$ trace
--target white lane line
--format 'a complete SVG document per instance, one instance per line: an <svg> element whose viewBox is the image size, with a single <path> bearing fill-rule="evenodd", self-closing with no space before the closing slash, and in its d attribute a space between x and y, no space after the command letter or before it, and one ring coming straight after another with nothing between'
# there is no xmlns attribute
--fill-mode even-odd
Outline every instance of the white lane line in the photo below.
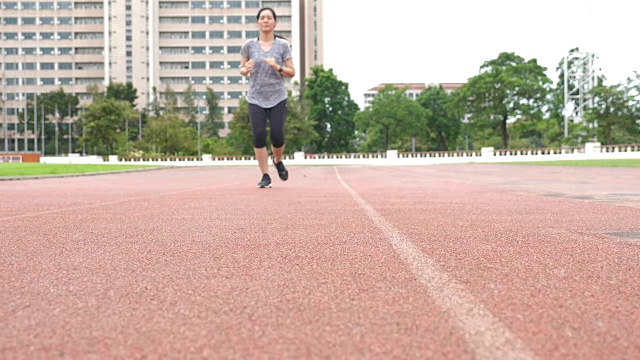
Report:
<svg viewBox="0 0 640 360"><path fill-rule="evenodd" d="M452 315L454 320L463 332L474 353L476 359L531 359L535 358L529 349L503 324L469 294L462 286L458 284L420 251L417 247L344 182L334 165L335 174L340 182L388 239L396 252L409 267L418 280L427 288L435 302Z"/></svg>
<svg viewBox="0 0 640 360"><path fill-rule="evenodd" d="M68 211L93 208L103 206L113 205L128 202L140 200L146 200L157 197L166 196L198 191L207 190L229 186L236 184L235 182L231 184L224 184L215 186L185 190L154 194L145 196L123 199L119 200L95 203L71 207L49 210L45 211L25 213L21 214L11 215L4 217L0 217L0 221L9 220L34 216L38 216L51 214Z"/></svg>

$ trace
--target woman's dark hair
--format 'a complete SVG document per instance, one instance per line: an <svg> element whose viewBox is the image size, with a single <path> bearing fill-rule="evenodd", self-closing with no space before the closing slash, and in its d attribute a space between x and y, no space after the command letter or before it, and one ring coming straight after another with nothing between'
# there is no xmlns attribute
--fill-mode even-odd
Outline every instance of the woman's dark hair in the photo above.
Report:
<svg viewBox="0 0 640 360"><path fill-rule="evenodd" d="M271 12L275 20L277 21L277 16L275 12L272 8L268 7L262 7L258 12L256 18L258 21L260 18L260 16L263 11L267 10Z"/></svg>

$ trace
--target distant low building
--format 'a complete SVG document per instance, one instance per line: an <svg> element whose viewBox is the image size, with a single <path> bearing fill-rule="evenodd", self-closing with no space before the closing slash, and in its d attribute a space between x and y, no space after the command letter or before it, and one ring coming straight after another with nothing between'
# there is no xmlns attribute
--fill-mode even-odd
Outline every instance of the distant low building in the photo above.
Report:
<svg viewBox="0 0 640 360"><path fill-rule="evenodd" d="M400 89L407 88L405 95L412 100L416 100L423 91L429 87L440 86L448 93L454 90L461 88L465 83L440 83L438 84L434 83L430 84L420 83L384 83L368 90L364 95L364 104L365 108L369 107L371 103L381 89L389 85L393 85L395 88Z"/></svg>

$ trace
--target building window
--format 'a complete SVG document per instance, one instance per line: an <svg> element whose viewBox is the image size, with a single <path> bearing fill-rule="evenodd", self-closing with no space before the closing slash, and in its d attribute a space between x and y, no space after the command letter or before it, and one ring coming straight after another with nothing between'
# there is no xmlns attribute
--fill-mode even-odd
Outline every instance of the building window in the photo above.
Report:
<svg viewBox="0 0 640 360"><path fill-rule="evenodd" d="M197 46L199 47L192 47L191 49L191 53L196 54L206 54L206 47L202 46Z"/></svg>
<svg viewBox="0 0 640 360"><path fill-rule="evenodd" d="M219 76L215 76L210 78L211 84L225 84L225 80L224 77Z"/></svg>
<svg viewBox="0 0 640 360"><path fill-rule="evenodd" d="M15 71L19 70L19 66L18 63L6 63L5 65L5 69L8 71Z"/></svg>
<svg viewBox="0 0 640 360"><path fill-rule="evenodd" d="M200 85L205 84L206 84L206 77L192 77L192 84Z"/></svg>
<svg viewBox="0 0 640 360"><path fill-rule="evenodd" d="M73 79L71 78L59 78L58 81L59 85L73 85Z"/></svg>
<svg viewBox="0 0 640 360"><path fill-rule="evenodd" d="M225 67L224 61L211 61L209 67L211 69L224 69Z"/></svg>
<svg viewBox="0 0 640 360"><path fill-rule="evenodd" d="M25 55L35 55L36 53L36 48L22 48L22 54Z"/></svg>
<svg viewBox="0 0 640 360"><path fill-rule="evenodd" d="M188 8L189 6L190 5L186 2L167 2L161 1L159 5L159 8L164 9L169 9Z"/></svg>
<svg viewBox="0 0 640 360"><path fill-rule="evenodd" d="M194 39L206 39L206 32L204 31L193 31L192 34L191 38Z"/></svg>
<svg viewBox="0 0 640 360"><path fill-rule="evenodd" d="M74 24L77 25L90 25L103 24L104 20L102 17L76 17L74 20Z"/></svg>
<svg viewBox="0 0 640 360"><path fill-rule="evenodd" d="M230 69L239 69L240 67L241 62L239 61L229 61L228 64Z"/></svg>
<svg viewBox="0 0 640 360"><path fill-rule="evenodd" d="M54 10L54 2L39 2L39 9L42 10Z"/></svg>
<svg viewBox="0 0 640 360"><path fill-rule="evenodd" d="M239 39L243 38L243 36L242 31L229 31L227 32L228 38L235 39Z"/></svg>
<svg viewBox="0 0 640 360"><path fill-rule="evenodd" d="M104 79L102 78L77 78L76 80L76 84L79 85L102 85L104 81Z"/></svg>
<svg viewBox="0 0 640 360"><path fill-rule="evenodd" d="M210 46L209 49L210 49L210 53L215 54L221 54L225 53L224 48L224 46Z"/></svg>
<svg viewBox="0 0 640 360"><path fill-rule="evenodd" d="M224 16L209 16L209 23L212 24L224 23Z"/></svg>
<svg viewBox="0 0 640 360"><path fill-rule="evenodd" d="M225 8L225 6L224 1L210 1L209 3L209 7L212 8Z"/></svg>
<svg viewBox="0 0 640 360"><path fill-rule="evenodd" d="M55 78L40 78L40 84L43 85L55 85Z"/></svg>
<svg viewBox="0 0 640 360"><path fill-rule="evenodd" d="M187 69L189 69L189 63L187 62L161 62L160 64L160 68L164 70Z"/></svg>
<svg viewBox="0 0 640 360"><path fill-rule="evenodd" d="M23 70L36 70L36 64L34 63L23 63Z"/></svg>
<svg viewBox="0 0 640 360"><path fill-rule="evenodd" d="M2 5L2 9L5 10L17 10L18 8L18 3L16 2L6 2Z"/></svg>
<svg viewBox="0 0 640 360"><path fill-rule="evenodd" d="M211 31L210 34L209 38L212 39L223 39L224 37L224 31Z"/></svg>
<svg viewBox="0 0 640 360"><path fill-rule="evenodd" d="M75 54L78 55L99 55L103 54L103 48L100 48L97 47L93 48L75 48ZM63 49L65 48L61 48L61 50Z"/></svg>
<svg viewBox="0 0 640 360"><path fill-rule="evenodd" d="M74 4L74 8L77 9L103 9L103 3L101 2L75 2Z"/></svg>
<svg viewBox="0 0 640 360"><path fill-rule="evenodd" d="M189 39L189 32L160 32L160 39Z"/></svg>
<svg viewBox="0 0 640 360"><path fill-rule="evenodd" d="M191 23L194 24L205 24L206 22L206 17L204 16L192 16L191 19Z"/></svg>
<svg viewBox="0 0 640 360"><path fill-rule="evenodd" d="M35 25L36 23L36 18L34 17L22 17L21 22L22 25Z"/></svg>
<svg viewBox="0 0 640 360"><path fill-rule="evenodd" d="M246 31L246 38L257 38L259 35L259 31Z"/></svg>
<svg viewBox="0 0 640 360"><path fill-rule="evenodd" d="M237 0L235 1L227 1L227 7L232 8L242 8L242 1L237 1Z"/></svg>
<svg viewBox="0 0 640 360"><path fill-rule="evenodd" d="M201 9L206 8L206 1L192 1L191 4L191 8L194 9Z"/></svg>
<svg viewBox="0 0 640 360"><path fill-rule="evenodd" d="M40 17L39 20L40 25L54 25L54 18L52 17Z"/></svg>
<svg viewBox="0 0 640 360"><path fill-rule="evenodd" d="M58 63L58 70L72 70L72 63L66 62L62 63Z"/></svg>
<svg viewBox="0 0 640 360"><path fill-rule="evenodd" d="M184 16L182 17L161 17L159 21L161 25L162 24L188 24L189 22L189 18L188 16Z"/></svg>
<svg viewBox="0 0 640 360"><path fill-rule="evenodd" d="M40 70L55 70L55 64L53 63L40 63Z"/></svg>
<svg viewBox="0 0 640 360"><path fill-rule="evenodd" d="M22 2L21 5L21 9L24 10L35 10L36 8L36 3L34 2Z"/></svg>
<svg viewBox="0 0 640 360"><path fill-rule="evenodd" d="M13 17L9 17L7 18L3 18L2 20L2 24L5 25L18 25L18 18Z"/></svg>
<svg viewBox="0 0 640 360"><path fill-rule="evenodd" d="M240 54L242 46L228 46L227 49L227 53L232 54Z"/></svg>
<svg viewBox="0 0 640 360"><path fill-rule="evenodd" d="M61 55L70 55L72 52L72 48L68 47L61 47L63 48L58 48L58 54Z"/></svg>
<svg viewBox="0 0 640 360"><path fill-rule="evenodd" d="M63 2L59 1L57 4L58 6L58 10L70 10L74 7L73 6L72 2Z"/></svg>
<svg viewBox="0 0 640 360"><path fill-rule="evenodd" d="M232 84L243 84L243 77L239 76L234 76L232 77L228 77L229 82Z"/></svg>
<svg viewBox="0 0 640 360"><path fill-rule="evenodd" d="M228 92L228 97L231 99L238 99L242 98L242 92L238 91L232 91Z"/></svg>
<svg viewBox="0 0 640 360"><path fill-rule="evenodd" d="M54 33L52 32L41 32L40 35L40 39L43 40L53 40L54 38Z"/></svg>
<svg viewBox="0 0 640 360"><path fill-rule="evenodd" d="M201 61L197 62L192 62L191 64L191 68L194 69L206 69L206 62L204 61Z"/></svg>
<svg viewBox="0 0 640 360"><path fill-rule="evenodd" d="M19 48L5 48L3 54L6 55L17 55L19 54L18 49Z"/></svg>
<svg viewBox="0 0 640 360"><path fill-rule="evenodd" d="M75 33L74 36L76 40L101 40L104 38L104 34L101 32L82 32L78 33Z"/></svg>
<svg viewBox="0 0 640 360"><path fill-rule="evenodd" d="M76 63L75 65L75 69L78 70L103 70L104 68L104 63L100 62L99 63L95 62L97 63Z"/></svg>
<svg viewBox="0 0 640 360"><path fill-rule="evenodd" d="M245 8L260 8L260 1L247 1L249 0L245 1Z"/></svg>
<svg viewBox="0 0 640 360"><path fill-rule="evenodd" d="M290 8L291 6L291 2L289 1L263 1L262 4L263 7L277 8Z"/></svg>
<svg viewBox="0 0 640 360"><path fill-rule="evenodd" d="M174 55L175 54L189 54L189 47L161 47L160 50L160 54Z"/></svg>
<svg viewBox="0 0 640 360"><path fill-rule="evenodd" d="M10 32L8 33L4 33L3 35L3 39L6 40L17 40L18 38L18 33L14 32Z"/></svg>
<svg viewBox="0 0 640 360"><path fill-rule="evenodd" d="M71 32L59 32L58 34L58 38L61 40L71 40L73 37L73 33Z"/></svg>
<svg viewBox="0 0 640 360"><path fill-rule="evenodd" d="M35 32L24 32L26 33L22 33L22 39L27 40L35 40L37 39L36 34Z"/></svg>
<svg viewBox="0 0 640 360"><path fill-rule="evenodd" d="M227 23L232 24L239 24L243 23L243 17L241 16L227 16Z"/></svg>
<svg viewBox="0 0 640 360"><path fill-rule="evenodd" d="M59 17L58 20L58 24L61 25L71 25L73 24L73 20L72 17Z"/></svg>
<svg viewBox="0 0 640 360"><path fill-rule="evenodd" d="M54 48L50 48L46 47L48 48L40 48L40 55L54 55Z"/></svg>

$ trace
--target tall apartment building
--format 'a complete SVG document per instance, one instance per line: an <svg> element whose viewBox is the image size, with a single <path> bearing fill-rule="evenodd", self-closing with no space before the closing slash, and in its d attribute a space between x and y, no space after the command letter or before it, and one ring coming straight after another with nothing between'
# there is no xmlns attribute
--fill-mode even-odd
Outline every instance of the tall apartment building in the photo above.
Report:
<svg viewBox="0 0 640 360"><path fill-rule="evenodd" d="M94 84L103 89L111 82L131 82L138 92L138 109L144 109L157 97L162 100L169 86L180 97L190 84L198 97L198 113L205 114L204 95L208 86L216 92L227 123L248 89L248 79L239 75L240 49L246 40L259 36L255 18L260 7L272 7L279 17L276 33L289 39L298 73L293 82L302 82L312 66L322 64L323 53L322 38L322 0L115 0L17 1L0 0L0 40L2 86L0 90L3 95L2 114L3 128L0 138L23 139L24 135L17 132L18 113L34 95L54 91L61 87L67 92L78 95L82 104L91 102L86 86ZM29 130L26 137L34 139L33 131Z"/></svg>

